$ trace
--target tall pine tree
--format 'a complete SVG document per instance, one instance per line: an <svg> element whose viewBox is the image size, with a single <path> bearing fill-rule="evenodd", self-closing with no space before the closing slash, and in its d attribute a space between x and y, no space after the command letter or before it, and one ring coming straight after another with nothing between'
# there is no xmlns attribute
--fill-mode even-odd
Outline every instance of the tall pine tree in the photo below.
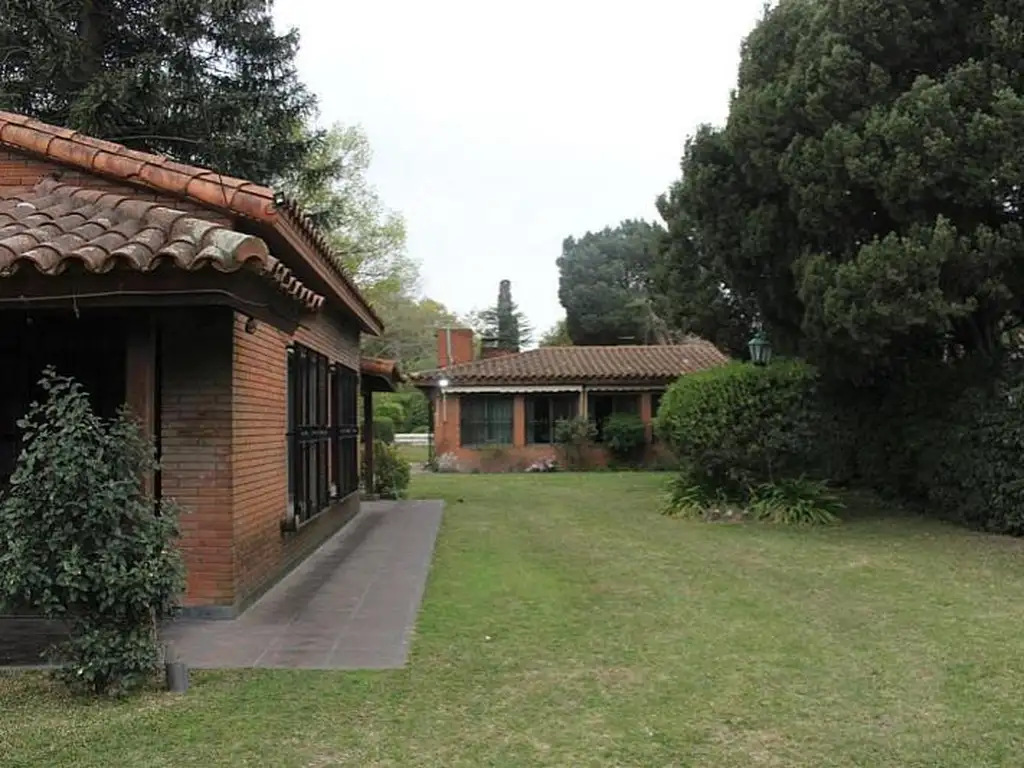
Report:
<svg viewBox="0 0 1024 768"><path fill-rule="evenodd" d="M487 345L509 352L517 352L532 342L533 331L525 315L517 306L511 296L511 282L503 279L499 285L499 293L497 303L493 306L478 312L470 317L470 322Z"/></svg>
<svg viewBox="0 0 1024 768"><path fill-rule="evenodd" d="M275 33L269 0L5 0L0 13L0 109L22 113L92 135L262 183L273 183L297 168L318 138L303 128L316 107L315 98L298 79L294 63L299 38L294 30L282 35Z"/></svg>

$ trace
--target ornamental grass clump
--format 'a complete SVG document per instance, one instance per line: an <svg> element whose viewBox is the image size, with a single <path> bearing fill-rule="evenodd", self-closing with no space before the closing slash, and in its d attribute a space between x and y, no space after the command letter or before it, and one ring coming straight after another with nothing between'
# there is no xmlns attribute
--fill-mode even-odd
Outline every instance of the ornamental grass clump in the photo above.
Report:
<svg viewBox="0 0 1024 768"><path fill-rule="evenodd" d="M40 383L46 397L32 405L20 424L22 448L7 490L0 495L0 604L17 605L66 624L68 639L48 651L48 659L57 665L56 675L75 691L97 695L126 693L151 681L162 659L156 626L173 612L184 587L184 566L175 544L179 534L176 506L165 500L156 503L146 479L156 468L153 447L127 409L111 420L96 416L80 384L47 368Z"/></svg>

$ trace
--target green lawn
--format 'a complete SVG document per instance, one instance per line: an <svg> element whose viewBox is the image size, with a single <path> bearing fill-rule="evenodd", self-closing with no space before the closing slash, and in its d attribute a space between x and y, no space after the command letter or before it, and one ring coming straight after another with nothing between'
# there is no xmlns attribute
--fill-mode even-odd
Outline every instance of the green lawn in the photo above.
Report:
<svg viewBox="0 0 1024 768"><path fill-rule="evenodd" d="M426 463L429 458L429 446L425 445L398 445L398 450L401 455L412 464L417 465Z"/></svg>
<svg viewBox="0 0 1024 768"><path fill-rule="evenodd" d="M37 675L0 679L0 766L18 766L589 766L1019 766L1024 752L1024 547L1019 541L982 536L914 518L884 519L867 514L831 529L801 530L669 520L655 512L664 475L417 476L416 495L445 498L449 503L409 668L386 673L244 672L194 674L194 689L182 699L157 693L123 703L71 704Z"/></svg>

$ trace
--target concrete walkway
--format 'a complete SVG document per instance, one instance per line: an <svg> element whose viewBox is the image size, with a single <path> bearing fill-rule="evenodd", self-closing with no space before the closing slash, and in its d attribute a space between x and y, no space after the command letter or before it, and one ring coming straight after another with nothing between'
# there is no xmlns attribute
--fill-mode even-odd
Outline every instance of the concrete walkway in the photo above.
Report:
<svg viewBox="0 0 1024 768"><path fill-rule="evenodd" d="M405 665L442 514L441 501L402 501L398 502L363 502L362 511L345 527L239 617L233 620L178 620L164 629L164 637L172 642L178 657L195 668L240 668L377 669L398 668Z"/></svg>

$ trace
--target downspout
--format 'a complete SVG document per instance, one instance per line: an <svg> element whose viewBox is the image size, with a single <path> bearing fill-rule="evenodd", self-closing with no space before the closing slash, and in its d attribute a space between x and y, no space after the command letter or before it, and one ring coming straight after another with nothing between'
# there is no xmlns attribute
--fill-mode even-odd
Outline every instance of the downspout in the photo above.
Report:
<svg viewBox="0 0 1024 768"><path fill-rule="evenodd" d="M286 385L286 454L287 458L286 467L287 502L285 515L280 522L281 534L297 532L297 527L294 491L296 479L294 460L295 452L295 426L293 422L297 417L296 404L297 393L292 391L292 387ZM297 364L294 344L289 344L287 348L287 359L286 382L291 383L294 379L294 368Z"/></svg>
<svg viewBox="0 0 1024 768"><path fill-rule="evenodd" d="M446 326L446 357L444 369L445 369L445 378L447 378L447 373L452 365L451 342L452 344L451 330L451 326ZM447 425L447 410L446 387L440 387L442 406L442 423Z"/></svg>
<svg viewBox="0 0 1024 768"><path fill-rule="evenodd" d="M162 455L162 404L163 396L162 391L163 369L162 330L162 319L156 323L154 331L154 344L155 348L154 363L154 398L153 435L156 465L154 476L153 496L158 510L162 501L162 471L161 467Z"/></svg>

